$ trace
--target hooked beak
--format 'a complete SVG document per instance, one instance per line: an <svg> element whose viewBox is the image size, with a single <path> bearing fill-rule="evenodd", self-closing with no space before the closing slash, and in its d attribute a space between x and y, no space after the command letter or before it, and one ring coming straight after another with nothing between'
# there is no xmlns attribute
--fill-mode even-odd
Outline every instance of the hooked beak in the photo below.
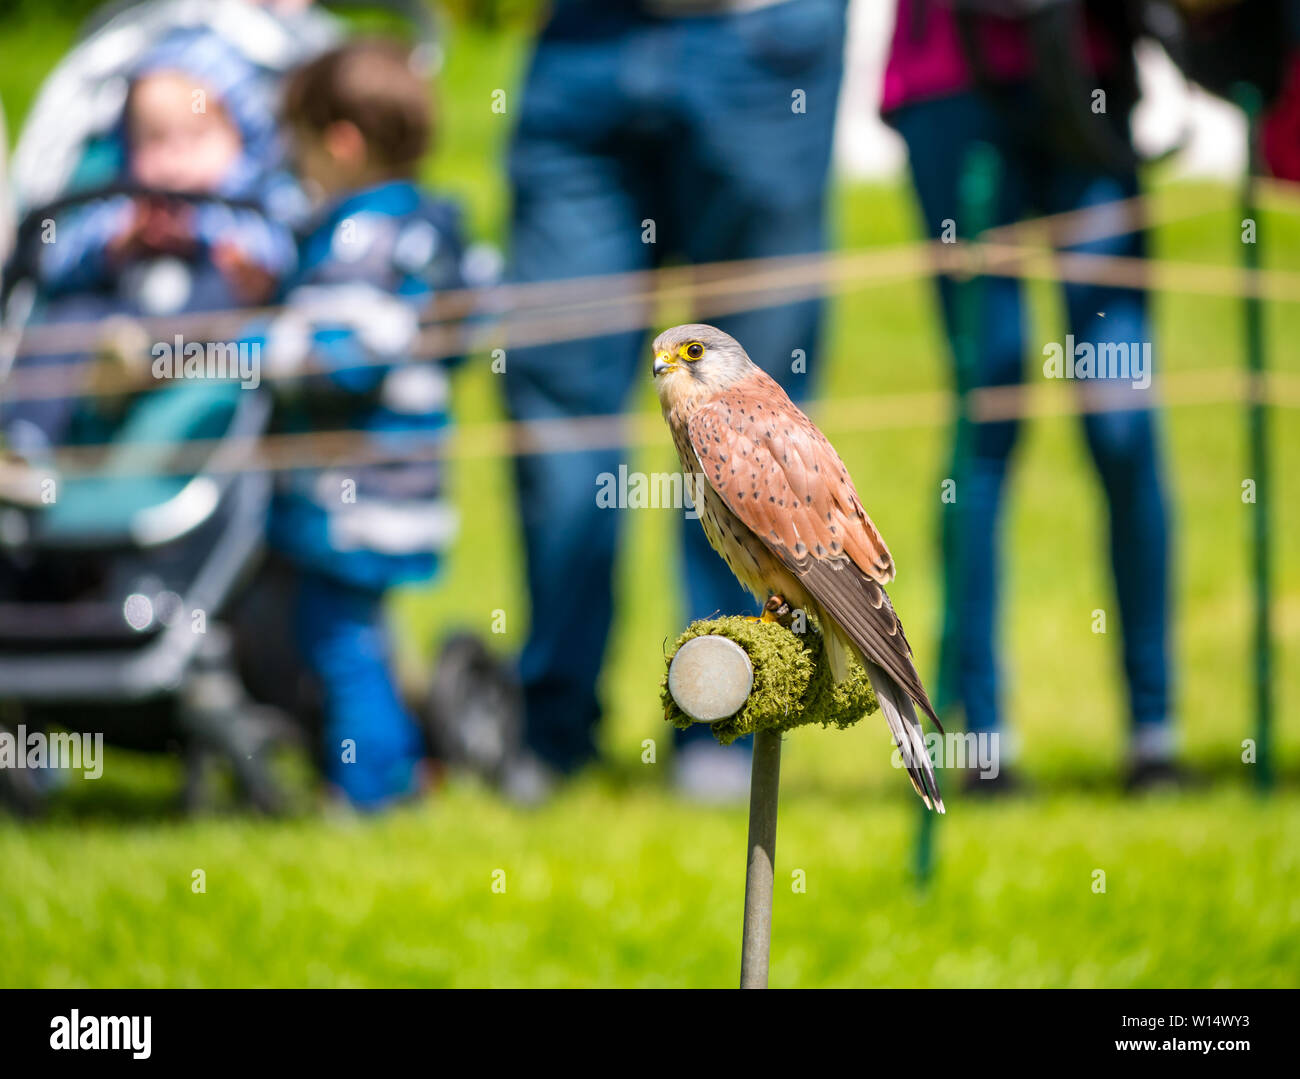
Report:
<svg viewBox="0 0 1300 1079"><path fill-rule="evenodd" d="M660 351L655 355L653 367L653 374L657 376L673 369L676 365L670 362L668 353L664 351Z"/></svg>

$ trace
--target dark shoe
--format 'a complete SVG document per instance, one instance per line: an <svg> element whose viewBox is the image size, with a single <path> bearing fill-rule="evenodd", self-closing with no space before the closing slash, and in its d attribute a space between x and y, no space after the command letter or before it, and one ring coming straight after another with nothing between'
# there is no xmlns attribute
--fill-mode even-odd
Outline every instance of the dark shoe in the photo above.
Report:
<svg viewBox="0 0 1300 1079"><path fill-rule="evenodd" d="M701 739L677 750L673 766L673 783L677 793L688 801L705 805L743 805L748 801L752 766L752 754L742 746L724 746Z"/></svg>
<svg viewBox="0 0 1300 1079"><path fill-rule="evenodd" d="M1130 794L1138 794L1156 791L1176 791L1186 786L1187 778L1181 767L1173 760L1146 760L1130 765L1124 784L1126 792Z"/></svg>
<svg viewBox="0 0 1300 1079"><path fill-rule="evenodd" d="M978 769L970 768L964 770L962 788L967 795L979 798L999 798L1023 793L1025 788L1017 773L1004 766L994 775L983 775Z"/></svg>
<svg viewBox="0 0 1300 1079"><path fill-rule="evenodd" d="M559 784L559 775L526 750L514 755L501 770L498 786L503 797L509 802L521 808L537 808L551 801Z"/></svg>
<svg viewBox="0 0 1300 1079"><path fill-rule="evenodd" d="M512 670L472 634L457 634L448 640L440 653L424 716L434 756L454 767L467 769L492 785L503 786L507 766L519 756L522 743L522 698Z"/></svg>

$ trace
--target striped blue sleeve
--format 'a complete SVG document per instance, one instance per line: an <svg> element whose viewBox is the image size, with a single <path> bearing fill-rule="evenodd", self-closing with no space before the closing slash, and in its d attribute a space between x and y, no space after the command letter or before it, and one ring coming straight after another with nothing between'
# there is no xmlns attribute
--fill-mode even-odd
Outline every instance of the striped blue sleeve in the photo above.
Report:
<svg viewBox="0 0 1300 1079"><path fill-rule="evenodd" d="M38 273L41 284L47 294L54 295L97 288L109 280L113 273L108 254L109 245L129 227L132 211L132 199L122 196L90 203L69 212L60 219L52 219L42 234L43 244L38 263Z"/></svg>

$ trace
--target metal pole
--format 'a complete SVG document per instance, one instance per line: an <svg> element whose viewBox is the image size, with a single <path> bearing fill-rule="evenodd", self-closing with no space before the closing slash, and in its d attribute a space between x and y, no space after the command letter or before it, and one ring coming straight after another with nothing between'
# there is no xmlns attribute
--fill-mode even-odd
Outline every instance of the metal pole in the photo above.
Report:
<svg viewBox="0 0 1300 1079"><path fill-rule="evenodd" d="M781 739L778 732L760 729L754 736L751 778L748 843L740 985L742 989L767 987L774 883L774 865L780 766Z"/></svg>
<svg viewBox="0 0 1300 1079"><path fill-rule="evenodd" d="M1251 389L1247 413L1249 466L1255 483L1255 504L1252 516L1251 557L1253 576L1253 668L1256 747L1256 782L1262 791L1273 786L1272 747L1272 665L1269 514L1271 489L1267 443L1267 410L1264 398L1265 352L1262 300L1255 290L1247 290L1243 300L1246 360ZM1241 243L1243 268L1253 276L1260 268L1260 233L1255 178L1258 172L1258 119L1261 108L1260 92L1252 84L1238 84L1234 94L1247 119L1248 146L1247 163L1241 191L1242 228L1247 220L1254 222L1254 243Z"/></svg>

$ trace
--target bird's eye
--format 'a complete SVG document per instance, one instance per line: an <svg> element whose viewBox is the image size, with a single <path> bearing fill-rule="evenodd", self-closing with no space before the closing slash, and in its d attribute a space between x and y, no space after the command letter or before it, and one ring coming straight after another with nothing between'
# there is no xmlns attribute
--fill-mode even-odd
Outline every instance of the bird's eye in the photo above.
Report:
<svg viewBox="0 0 1300 1079"><path fill-rule="evenodd" d="M692 342L686 347L685 352L686 356L691 360L697 360L701 358L704 352L704 348L700 342Z"/></svg>

